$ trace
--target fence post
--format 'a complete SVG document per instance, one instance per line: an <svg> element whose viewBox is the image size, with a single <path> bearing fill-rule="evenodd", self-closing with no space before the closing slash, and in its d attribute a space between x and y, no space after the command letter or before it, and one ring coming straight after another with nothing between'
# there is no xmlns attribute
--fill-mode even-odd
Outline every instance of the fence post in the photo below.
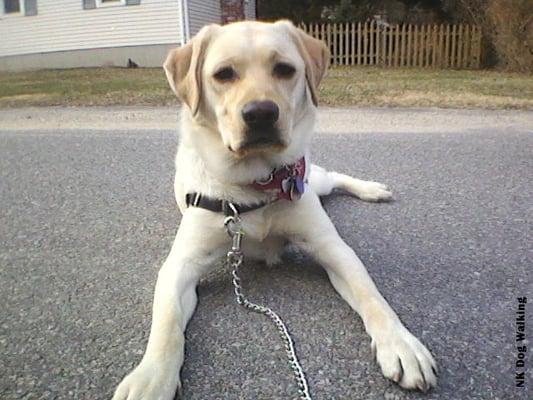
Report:
<svg viewBox="0 0 533 400"><path fill-rule="evenodd" d="M361 61L362 43L362 37L361 24L362 23L358 22L357 27L357 65L361 65Z"/></svg>
<svg viewBox="0 0 533 400"><path fill-rule="evenodd" d="M409 67L411 66L411 57L412 37L412 30L411 32L412 26L413 25L409 24L407 26L407 38L406 57L406 66Z"/></svg>
<svg viewBox="0 0 533 400"><path fill-rule="evenodd" d="M440 39L441 37L440 32L440 28L439 24L434 26L435 32L435 60L434 68L436 68L440 66L441 56L440 51L441 53Z"/></svg>
<svg viewBox="0 0 533 400"><path fill-rule="evenodd" d="M483 55L482 50L482 30L481 26L478 26L477 33L478 31L477 38L477 63L477 68L480 68Z"/></svg>
<svg viewBox="0 0 533 400"><path fill-rule="evenodd" d="M363 25L362 38L362 63L363 65L367 65L367 57L368 37L368 27L366 21Z"/></svg>
<svg viewBox="0 0 533 400"><path fill-rule="evenodd" d="M404 24L400 25L402 26L398 25L398 29L397 34L399 37L399 57L398 66L403 66L404 52L404 29L405 25Z"/></svg>
<svg viewBox="0 0 533 400"><path fill-rule="evenodd" d="M337 35L336 35L338 42L338 55L337 53L338 59L338 63L339 65L343 65L343 59L342 55L343 55L342 51L343 47L343 23L339 23L337 26Z"/></svg>
<svg viewBox="0 0 533 400"><path fill-rule="evenodd" d="M431 65L431 58L432 54L431 50L432 42L432 30L430 25L426 25L426 54L425 67L430 67Z"/></svg>
<svg viewBox="0 0 533 400"><path fill-rule="evenodd" d="M463 37L463 23L459 24L458 38L457 47L457 64L458 68L462 68L462 54L464 42Z"/></svg>
<svg viewBox="0 0 533 400"><path fill-rule="evenodd" d="M430 31L430 26L428 25L424 25L424 31L423 35L424 39L424 55L423 64L424 68L429 66L430 52L430 48L429 48L431 40Z"/></svg>
<svg viewBox="0 0 533 400"><path fill-rule="evenodd" d="M341 25L340 23L339 36L339 56L341 60L341 64L346 66L346 59L345 55L346 51L346 41L344 35L344 30L346 27L346 23L342 23Z"/></svg>
<svg viewBox="0 0 533 400"><path fill-rule="evenodd" d="M369 47L368 51L369 55L369 65L373 65L375 64L374 57L375 53L374 42L374 21L370 21L369 32Z"/></svg>
<svg viewBox="0 0 533 400"><path fill-rule="evenodd" d="M388 56L387 65L392 67L393 63L393 45L394 37L393 26L389 24L388 29Z"/></svg>
<svg viewBox="0 0 533 400"><path fill-rule="evenodd" d="M350 52L350 42L349 27L349 23L345 22L347 23L344 23L343 31L344 41L344 65L348 65L350 64L350 60L349 56Z"/></svg>
<svg viewBox="0 0 533 400"><path fill-rule="evenodd" d="M470 25L466 25L465 28L464 35L464 39L463 60L463 67L465 68L469 68L470 52Z"/></svg>
<svg viewBox="0 0 533 400"><path fill-rule="evenodd" d="M441 24L438 27L438 43L437 64L438 68L442 68L443 64L443 59L444 59L443 55L444 43L444 26L445 25Z"/></svg>
<svg viewBox="0 0 533 400"><path fill-rule="evenodd" d="M413 42L412 61L411 66L415 67L418 66L418 39L418 25L414 25L413 38Z"/></svg>
<svg viewBox="0 0 533 400"><path fill-rule="evenodd" d="M381 59L380 61L381 55L381 27L376 23L374 26L376 33L376 65L381 65Z"/></svg>
<svg viewBox="0 0 533 400"><path fill-rule="evenodd" d="M456 40L457 26L454 24L452 27L451 47L451 51L450 60L451 61L450 65L453 69L456 65Z"/></svg>
<svg viewBox="0 0 533 400"><path fill-rule="evenodd" d="M350 42L350 24L351 23L347 22L344 25L344 64L346 65L350 65L350 50L353 44L351 43Z"/></svg>
<svg viewBox="0 0 533 400"><path fill-rule="evenodd" d="M426 42L426 29L424 24L422 24L420 28L420 39L419 52L420 50L419 57L419 61L420 67L424 67L425 65Z"/></svg>
<svg viewBox="0 0 533 400"><path fill-rule="evenodd" d="M418 25L414 28L416 29L416 33L415 40L416 40L415 45L415 66L417 67L421 67L421 50L423 42L422 35L422 25Z"/></svg>
<svg viewBox="0 0 533 400"><path fill-rule="evenodd" d="M334 23L333 26L332 31L334 47L334 53L335 63L336 65L340 65L339 48L339 37L340 23Z"/></svg>
<svg viewBox="0 0 533 400"><path fill-rule="evenodd" d="M437 25L437 64L436 66L440 68L442 67L442 52L444 36L444 30L443 32L444 27L442 24L441 25Z"/></svg>
<svg viewBox="0 0 533 400"><path fill-rule="evenodd" d="M424 67L425 41L425 26L422 24L420 27L420 33L419 40L420 38L419 49L419 67Z"/></svg>
<svg viewBox="0 0 533 400"><path fill-rule="evenodd" d="M345 62L346 66L351 64L350 59L350 51L353 44L350 40L350 23L347 22L345 25L345 48L346 46L345 53Z"/></svg>
<svg viewBox="0 0 533 400"><path fill-rule="evenodd" d="M475 68L479 68L481 64L481 40L482 32L480 27L479 26L475 26L475 34L473 37L472 54L473 52L473 67Z"/></svg>
<svg viewBox="0 0 533 400"><path fill-rule="evenodd" d="M392 64L396 67L398 66L398 62L400 55L400 25L394 25L394 49L393 47L394 55L394 64Z"/></svg>
<svg viewBox="0 0 533 400"><path fill-rule="evenodd" d="M430 43L431 49L431 58L430 62L431 64L431 68L435 68L436 66L437 48L436 50L437 44L437 32L436 25L430 27L430 31L431 39Z"/></svg>
<svg viewBox="0 0 533 400"><path fill-rule="evenodd" d="M446 67L448 66L450 60L448 55L450 51L450 26L451 25L447 24L441 28L443 29L442 33L443 35L441 45L441 53L442 55L441 66Z"/></svg>
<svg viewBox="0 0 533 400"><path fill-rule="evenodd" d="M387 26L381 26L380 28L381 42L382 40L381 47L381 61L380 65L385 67L386 63L387 51Z"/></svg>
<svg viewBox="0 0 533 400"><path fill-rule="evenodd" d="M420 27L420 33L419 37L420 41L419 46L419 67L424 67L425 60L426 46L426 31L425 26L423 23Z"/></svg>
<svg viewBox="0 0 533 400"><path fill-rule="evenodd" d="M355 28L355 24L352 22L348 24L349 28L349 33L351 38L350 41L350 46L349 63L347 64L354 65L355 63Z"/></svg>
<svg viewBox="0 0 533 400"><path fill-rule="evenodd" d="M326 30L327 44L328 48L330 51L330 61L331 65L334 65L333 54L332 46L331 31L331 25L332 24L328 23L326 25Z"/></svg>
<svg viewBox="0 0 533 400"><path fill-rule="evenodd" d="M339 65L344 65L343 54L344 38L343 33L343 29L344 23L339 23L338 28L338 48L339 54L338 52L339 61Z"/></svg>
<svg viewBox="0 0 533 400"><path fill-rule="evenodd" d="M342 23L338 23L336 26L336 35L335 35L337 42L337 47L336 45L337 51L338 65L343 65L342 54L342 46L343 42L342 29Z"/></svg>
<svg viewBox="0 0 533 400"><path fill-rule="evenodd" d="M344 49L346 44L344 38L344 29L345 23L340 23L339 26L339 64L341 65L345 65L345 59L344 55L345 55Z"/></svg>

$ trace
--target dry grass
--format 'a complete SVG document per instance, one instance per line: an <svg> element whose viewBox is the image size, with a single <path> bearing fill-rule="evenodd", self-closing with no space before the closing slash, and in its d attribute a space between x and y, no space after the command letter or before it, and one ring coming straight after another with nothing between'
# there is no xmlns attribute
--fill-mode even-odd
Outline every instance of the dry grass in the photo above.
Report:
<svg viewBox="0 0 533 400"><path fill-rule="evenodd" d="M408 68L390 69L371 67L341 67L330 70L320 90L321 103L332 106L369 106L424 107L504 109L533 109L533 80L531 75L488 71L464 71L417 69ZM177 103L167 84L162 69L89 68L91 69L49 70L14 73L0 73L0 107L43 106L63 106L148 105L168 105Z"/></svg>
<svg viewBox="0 0 533 400"><path fill-rule="evenodd" d="M345 67L331 69L321 91L322 102L329 105L368 106L417 107L469 108L498 109L533 109L533 80L531 75L490 71L468 71L417 69L408 68L388 69L372 67L361 67L357 68Z"/></svg>

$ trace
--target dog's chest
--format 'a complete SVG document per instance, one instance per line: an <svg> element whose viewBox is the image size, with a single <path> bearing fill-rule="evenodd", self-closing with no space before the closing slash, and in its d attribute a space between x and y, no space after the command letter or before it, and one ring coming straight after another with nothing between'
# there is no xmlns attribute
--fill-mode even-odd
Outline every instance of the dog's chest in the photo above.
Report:
<svg viewBox="0 0 533 400"><path fill-rule="evenodd" d="M263 212L255 212L248 215L242 216L242 228L244 232L246 240L262 243L272 234L271 230L272 224L272 218Z"/></svg>

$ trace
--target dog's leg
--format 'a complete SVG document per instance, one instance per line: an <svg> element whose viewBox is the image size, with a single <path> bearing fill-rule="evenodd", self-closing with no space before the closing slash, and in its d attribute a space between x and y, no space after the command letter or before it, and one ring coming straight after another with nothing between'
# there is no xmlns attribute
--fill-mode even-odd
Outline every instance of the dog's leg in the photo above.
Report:
<svg viewBox="0 0 533 400"><path fill-rule="evenodd" d="M328 195L336 188L344 190L363 200L372 202L377 201L384 201L389 200L393 197L386 185L376 182L360 180L347 175L335 172L329 172L319 166L312 164L309 176L309 184L314 191L320 196Z"/></svg>
<svg viewBox="0 0 533 400"><path fill-rule="evenodd" d="M351 248L341 239L315 194L307 193L292 210L290 218L286 216L281 223L293 240L311 254L324 266L333 285L338 292L361 317L367 332L372 337L372 347L384 375L404 388L426 390L436 385L436 364L431 354L421 342L407 330L385 299L381 295L362 263Z"/></svg>
<svg viewBox="0 0 533 400"><path fill-rule="evenodd" d="M222 225L222 221L213 221L211 214L203 210L193 209L185 213L170 253L159 272L154 295L152 326L145 354L140 363L121 383L116 390L113 400L173 400L176 390L180 388L179 372L184 358L184 330L196 306L196 286L201 276L207 272L221 254L223 241L227 239L222 228L219 230L211 228L217 224Z"/></svg>

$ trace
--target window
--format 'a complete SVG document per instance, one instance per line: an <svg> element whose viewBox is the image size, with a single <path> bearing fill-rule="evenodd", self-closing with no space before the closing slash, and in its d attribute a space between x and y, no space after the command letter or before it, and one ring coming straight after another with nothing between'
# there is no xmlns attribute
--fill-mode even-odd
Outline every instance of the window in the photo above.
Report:
<svg viewBox="0 0 533 400"><path fill-rule="evenodd" d="M19 14L23 13L24 1L22 0L4 0L4 10L3 10L5 14Z"/></svg>
<svg viewBox="0 0 533 400"><path fill-rule="evenodd" d="M140 5L142 0L82 0L82 8L85 10L90 10L99 8L103 8L121 6L125 6ZM27 1L37 1L35 0L24 0ZM173 0L176 1L178 0Z"/></svg>
<svg viewBox="0 0 533 400"><path fill-rule="evenodd" d="M121 5L125 5L125 0L97 0L97 7L104 7Z"/></svg>

